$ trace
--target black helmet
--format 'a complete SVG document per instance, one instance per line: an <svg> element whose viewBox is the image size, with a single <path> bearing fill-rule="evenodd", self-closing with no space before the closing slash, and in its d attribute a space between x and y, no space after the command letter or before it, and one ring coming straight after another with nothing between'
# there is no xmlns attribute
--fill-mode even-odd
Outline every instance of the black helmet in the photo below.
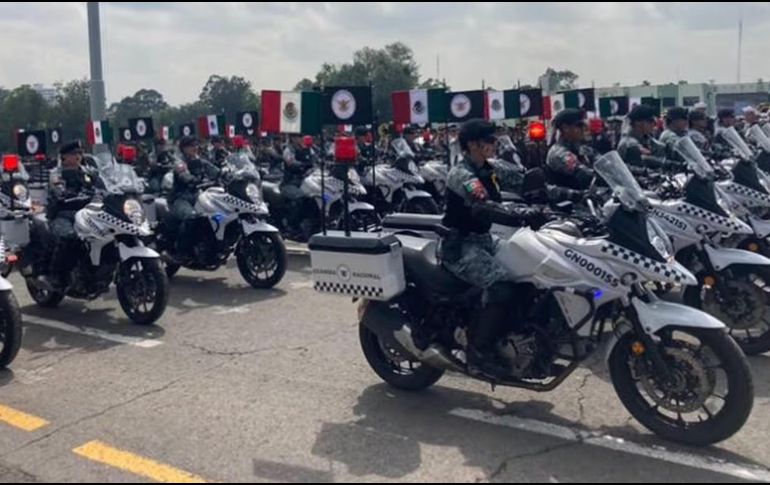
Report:
<svg viewBox="0 0 770 485"><path fill-rule="evenodd" d="M182 149L192 146L198 145L199 144L198 140L194 137L190 136L186 136L186 137L181 138L179 142L179 148Z"/></svg>
<svg viewBox="0 0 770 485"><path fill-rule="evenodd" d="M463 150L467 150L469 142L485 140L492 142L496 142L496 128L493 123L480 119L473 119L464 123L460 128L458 136L461 147Z"/></svg>
<svg viewBox="0 0 770 485"><path fill-rule="evenodd" d="M644 105L637 105L629 112L628 117L629 121L633 122L646 121L654 121L656 116L656 111L652 107Z"/></svg>
<svg viewBox="0 0 770 485"><path fill-rule="evenodd" d="M704 112L700 110L691 110L688 115L688 119L691 124L696 121L700 121L707 120L708 118L705 112Z"/></svg>
<svg viewBox="0 0 770 485"><path fill-rule="evenodd" d="M65 144L60 148L59 153L61 155L67 155L83 151L83 146L80 140L74 140Z"/></svg>
<svg viewBox="0 0 770 485"><path fill-rule="evenodd" d="M568 108L563 110L556 115L553 120L553 125L557 130L565 126L573 125L584 122L585 117L585 113L583 110L571 108Z"/></svg>
<svg viewBox="0 0 770 485"><path fill-rule="evenodd" d="M724 109L720 109L718 112L717 116L719 120L722 120L726 118L735 117L734 109L726 108Z"/></svg>
<svg viewBox="0 0 770 485"><path fill-rule="evenodd" d="M671 123L678 120L688 120L688 109L681 107L672 107L667 111L666 116L666 122Z"/></svg>

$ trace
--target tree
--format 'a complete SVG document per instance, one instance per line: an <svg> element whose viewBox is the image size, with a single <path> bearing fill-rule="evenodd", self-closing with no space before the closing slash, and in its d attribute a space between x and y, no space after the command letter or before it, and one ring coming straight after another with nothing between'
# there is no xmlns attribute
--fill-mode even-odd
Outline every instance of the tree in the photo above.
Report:
<svg viewBox="0 0 770 485"><path fill-rule="evenodd" d="M84 138L85 134L85 126L90 116L90 95L89 82L86 78L79 80L73 80L66 84L56 84L57 94L53 105L50 111L49 121L48 125L52 127L61 126L65 129L65 136L69 138Z"/></svg>
<svg viewBox="0 0 770 485"><path fill-rule="evenodd" d="M440 81L436 79L432 78L428 78L420 83L418 87L420 89L444 89L448 90L450 89L445 80Z"/></svg>
<svg viewBox="0 0 770 485"><path fill-rule="evenodd" d="M207 109L200 100L195 102L184 104L177 107L170 107L158 113L157 120L161 125L174 126L178 126L189 123L194 122L197 118L205 113Z"/></svg>
<svg viewBox="0 0 770 485"><path fill-rule="evenodd" d="M576 89L579 76L570 70L565 70L557 71L550 67L548 67L543 75L539 77L539 82L544 90L548 92L555 92Z"/></svg>
<svg viewBox="0 0 770 485"><path fill-rule="evenodd" d="M243 78L238 76L233 76L229 78L216 75L211 75L200 93L199 100L204 107L212 114L219 114L224 113L228 120L235 120L238 112L250 110L258 110L260 106L260 99L252 89L251 83Z"/></svg>
<svg viewBox="0 0 770 485"><path fill-rule="evenodd" d="M108 115L114 125L117 127L126 125L128 119L149 116L153 116L168 109L169 107L162 94L155 90L151 89L141 89L131 96L123 98L119 103L113 103L108 110Z"/></svg>
<svg viewBox="0 0 770 485"><path fill-rule="evenodd" d="M376 115L382 120L390 119L392 115L391 93L395 91L413 89L417 87L419 82L419 67L414 57L413 51L403 43L397 42L380 49L365 47L355 52L353 58L353 62L340 65L324 63L316 75L315 84L321 86L348 85L366 85L371 82L373 86L373 108ZM298 85L308 86L307 79L303 79Z"/></svg>
<svg viewBox="0 0 770 485"><path fill-rule="evenodd" d="M43 97L28 85L22 85L6 95L0 108L0 151L15 150L15 139L13 135L17 129L29 129L44 128L49 109Z"/></svg>
<svg viewBox="0 0 770 485"><path fill-rule="evenodd" d="M304 78L296 84L293 91L313 91L316 87L316 83L308 78Z"/></svg>

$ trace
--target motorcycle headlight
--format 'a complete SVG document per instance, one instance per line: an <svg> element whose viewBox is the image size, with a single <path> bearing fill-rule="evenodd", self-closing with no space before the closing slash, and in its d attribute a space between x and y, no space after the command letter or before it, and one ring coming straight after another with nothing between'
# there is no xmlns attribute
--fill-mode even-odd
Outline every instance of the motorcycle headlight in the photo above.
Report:
<svg viewBox="0 0 770 485"><path fill-rule="evenodd" d="M254 203L258 203L262 201L262 194L260 188L255 184L251 183L246 186L245 192L248 198Z"/></svg>
<svg viewBox="0 0 770 485"><path fill-rule="evenodd" d="M145 221L145 216L143 208L141 204L137 201L133 199L127 199L124 203L123 207L123 211L125 215L133 224L138 225L142 225Z"/></svg>
<svg viewBox="0 0 770 485"><path fill-rule="evenodd" d="M667 261L673 260L673 247L668 236L658 224L652 220L648 220L647 226L649 242L656 251Z"/></svg>
<svg viewBox="0 0 770 485"><path fill-rule="evenodd" d="M28 200L29 196L29 192L26 186L18 184L13 187L13 193L16 199L23 202Z"/></svg>

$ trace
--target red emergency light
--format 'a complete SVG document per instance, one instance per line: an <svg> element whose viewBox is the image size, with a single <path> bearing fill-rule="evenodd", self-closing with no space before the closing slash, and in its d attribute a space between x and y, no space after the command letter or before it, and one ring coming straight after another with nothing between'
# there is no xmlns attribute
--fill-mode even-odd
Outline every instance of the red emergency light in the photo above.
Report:
<svg viewBox="0 0 770 485"><path fill-rule="evenodd" d="M529 127L529 139L532 141L544 141L546 137L546 130L545 125L541 122L532 122Z"/></svg>
<svg viewBox="0 0 770 485"><path fill-rule="evenodd" d="M15 172L19 170L20 163L20 159L18 155L14 154L7 154L3 156L3 170L6 172Z"/></svg>
<svg viewBox="0 0 770 485"><path fill-rule="evenodd" d="M355 138L348 136L340 136L335 138L335 160L339 163L355 163L357 154L357 148Z"/></svg>

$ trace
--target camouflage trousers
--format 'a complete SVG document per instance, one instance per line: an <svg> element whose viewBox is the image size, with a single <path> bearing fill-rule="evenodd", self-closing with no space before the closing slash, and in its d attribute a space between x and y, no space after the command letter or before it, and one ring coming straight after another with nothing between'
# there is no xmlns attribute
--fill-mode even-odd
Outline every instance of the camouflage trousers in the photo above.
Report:
<svg viewBox="0 0 770 485"><path fill-rule="evenodd" d="M500 239L488 233L486 234L476 234L464 236L453 235L442 240L439 250L439 255L444 267L460 279L476 287L486 289L498 282L511 278L508 272L495 258L500 243Z"/></svg>

